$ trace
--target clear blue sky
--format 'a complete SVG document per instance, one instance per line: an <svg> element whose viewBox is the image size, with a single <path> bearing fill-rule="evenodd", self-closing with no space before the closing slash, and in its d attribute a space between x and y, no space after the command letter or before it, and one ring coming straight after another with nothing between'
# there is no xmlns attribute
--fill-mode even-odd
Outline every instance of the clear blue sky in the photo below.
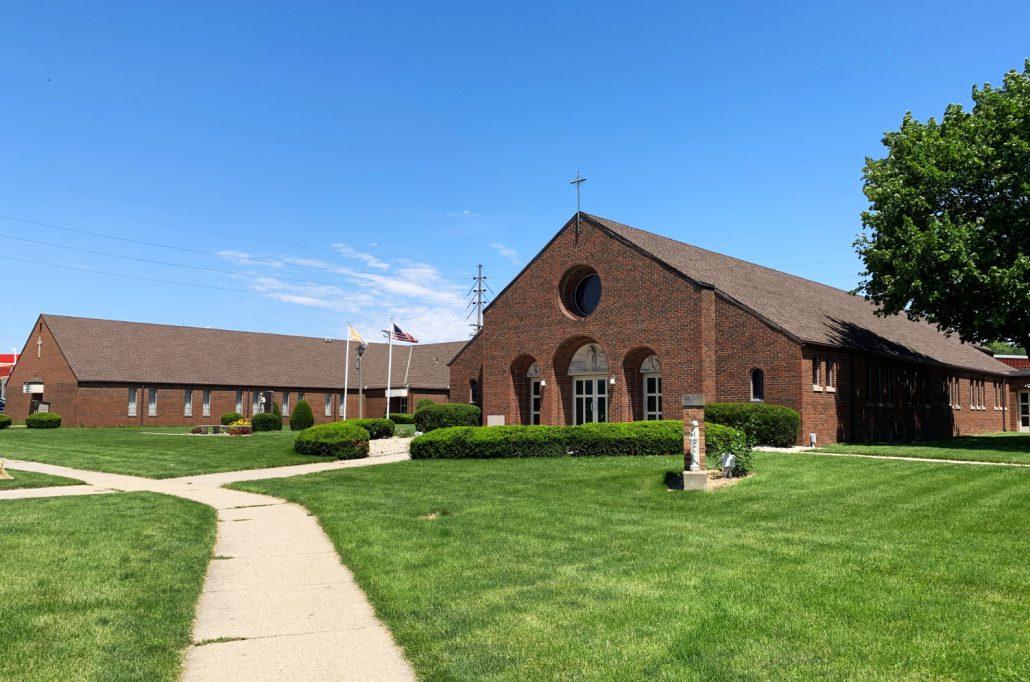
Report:
<svg viewBox="0 0 1030 682"><path fill-rule="evenodd" d="M880 137L911 109L919 119L940 114L948 102L968 102L972 83L995 82L1030 55L1030 2L879 3L665 3L587 2L507 3L4 2L0 19L0 258L4 296L0 351L21 346L38 312L324 336L341 336L348 319L370 338L393 314L404 329L429 341L467 337L463 298L479 261L498 292L573 213L576 199L568 181L582 170L584 210L850 290L861 268L850 247L860 228L862 159L881 155Z"/></svg>

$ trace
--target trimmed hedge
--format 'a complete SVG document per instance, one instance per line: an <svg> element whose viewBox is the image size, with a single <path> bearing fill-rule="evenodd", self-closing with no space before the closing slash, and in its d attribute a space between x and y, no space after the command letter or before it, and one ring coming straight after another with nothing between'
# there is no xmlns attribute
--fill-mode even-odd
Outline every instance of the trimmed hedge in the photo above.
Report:
<svg viewBox="0 0 1030 682"><path fill-rule="evenodd" d="M292 411L290 417L290 425L292 431L301 431L310 428L314 425L314 416L311 408L308 402L302 399L297 402Z"/></svg>
<svg viewBox="0 0 1030 682"><path fill-rule="evenodd" d="M556 457L565 456L628 456L681 454L683 446L682 421L650 421L626 423L594 424L578 426L535 426L451 427L432 431L414 439L410 448L412 459L447 458Z"/></svg>
<svg viewBox="0 0 1030 682"><path fill-rule="evenodd" d="M797 444L800 427L800 416L798 412L785 406L761 403L713 403L705 406L705 416L706 424L713 423L732 427L744 431L754 444L766 445L778 447L790 447Z"/></svg>
<svg viewBox="0 0 1030 682"><path fill-rule="evenodd" d="M4 414L0 414L0 429L5 429L11 426L12 420L8 415Z"/></svg>
<svg viewBox="0 0 1030 682"><path fill-rule="evenodd" d="M251 420L252 427L254 432L262 432L281 431L283 427L282 418L273 413L260 413L253 416Z"/></svg>
<svg viewBox="0 0 1030 682"><path fill-rule="evenodd" d="M424 406L417 411L414 418L417 430L426 433L437 429L458 426L479 426L481 422L481 412L477 406L463 403L445 403Z"/></svg>
<svg viewBox="0 0 1030 682"><path fill-rule="evenodd" d="M32 429L51 429L61 427L61 416L56 413L35 413L29 415L26 419L26 427Z"/></svg>
<svg viewBox="0 0 1030 682"><path fill-rule="evenodd" d="M395 425L393 421L383 418L369 418L365 419L350 419L341 423L352 424L364 429L369 433L369 438L373 440L393 437Z"/></svg>
<svg viewBox="0 0 1030 682"><path fill-rule="evenodd" d="M721 469L721 461L722 455L728 452L736 456L736 462L731 474L735 477L745 476L753 470L752 451L745 433L738 429L706 421L705 428L706 469Z"/></svg>
<svg viewBox="0 0 1030 682"><path fill-rule="evenodd" d="M369 457L369 433L365 429L348 422L335 422L308 428L300 432L295 438L294 451L300 454L314 455L344 459L355 459Z"/></svg>
<svg viewBox="0 0 1030 682"><path fill-rule="evenodd" d="M394 424L413 424L415 423L413 414L401 413L390 413L389 418Z"/></svg>
<svg viewBox="0 0 1030 682"><path fill-rule="evenodd" d="M419 400L416 405L416 412L422 408L436 404L433 400L425 398Z"/></svg>
<svg viewBox="0 0 1030 682"><path fill-rule="evenodd" d="M528 457L681 455L683 451L683 422L677 420L565 426L539 426L451 427L438 429L415 438L410 444L411 459L473 458L482 459ZM722 454L729 451L737 457L734 476L743 476L752 470L751 450L744 432L716 424L706 424L706 466L711 469L719 469Z"/></svg>
<svg viewBox="0 0 1030 682"><path fill-rule="evenodd" d="M230 412L222 414L220 419L221 425L226 426L230 425L234 422L239 421L244 419L243 415L237 412Z"/></svg>

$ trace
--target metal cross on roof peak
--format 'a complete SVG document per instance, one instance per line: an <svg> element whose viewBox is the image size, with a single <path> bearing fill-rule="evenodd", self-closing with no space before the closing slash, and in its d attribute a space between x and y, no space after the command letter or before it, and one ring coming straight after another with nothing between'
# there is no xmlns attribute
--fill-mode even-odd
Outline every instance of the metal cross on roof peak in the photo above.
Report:
<svg viewBox="0 0 1030 682"><path fill-rule="evenodd" d="M577 207L576 216L576 235L580 235L581 227L580 215L581 211L580 207L581 205L581 184L586 181L586 178L582 177L579 170L577 170L576 178L569 183L576 186Z"/></svg>

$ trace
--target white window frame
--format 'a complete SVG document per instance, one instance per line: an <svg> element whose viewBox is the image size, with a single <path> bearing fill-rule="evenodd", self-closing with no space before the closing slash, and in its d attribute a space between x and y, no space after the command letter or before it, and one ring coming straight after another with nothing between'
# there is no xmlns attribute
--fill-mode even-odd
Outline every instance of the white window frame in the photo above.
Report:
<svg viewBox="0 0 1030 682"><path fill-rule="evenodd" d="M332 393L328 392L325 395L325 409L324 416L328 417L332 417Z"/></svg>
<svg viewBox="0 0 1030 682"><path fill-rule="evenodd" d="M252 408L251 415L257 415L260 408L260 392L256 389L251 389L252 393Z"/></svg>
<svg viewBox="0 0 1030 682"><path fill-rule="evenodd" d="M837 388L836 389L835 378L836 368L833 358L826 358L825 379L825 388L826 392L836 392Z"/></svg>
<svg viewBox="0 0 1030 682"><path fill-rule="evenodd" d="M663 416L662 391L662 373L642 373L642 380L643 412L644 420L662 420ZM655 378L656 391L648 391L648 379ZM648 410L648 398L655 397L656 410Z"/></svg>
<svg viewBox="0 0 1030 682"><path fill-rule="evenodd" d="M337 413L339 417L344 417L344 409L346 398L346 393L338 393L337 408Z"/></svg>
<svg viewBox="0 0 1030 682"><path fill-rule="evenodd" d="M821 357L817 355L812 357L812 391L822 392L823 388L821 381Z"/></svg>
<svg viewBox="0 0 1030 682"><path fill-rule="evenodd" d="M210 417L211 413L211 389L203 389L202 408L202 416L206 417Z"/></svg>
<svg viewBox="0 0 1030 682"><path fill-rule="evenodd" d="M130 387L128 390L128 417L136 417L138 414L138 408L137 404L138 398L138 387Z"/></svg>
<svg viewBox="0 0 1030 682"><path fill-rule="evenodd" d="M290 392L285 390L282 394L282 408L281 406L283 416L290 416Z"/></svg>
<svg viewBox="0 0 1030 682"><path fill-rule="evenodd" d="M184 389L184 417L193 417L193 411L192 407L193 403L193 389Z"/></svg>
<svg viewBox="0 0 1030 682"><path fill-rule="evenodd" d="M764 393L765 385L764 368L755 367L750 370L748 376L749 382L750 402L764 402ZM754 379L756 371L760 373L761 379L762 396L756 398L754 389L755 387L755 381Z"/></svg>
<svg viewBox="0 0 1030 682"><path fill-rule="evenodd" d="M235 411L240 414L242 414L243 408L243 390L239 389L236 392L236 407Z"/></svg>
<svg viewBox="0 0 1030 682"><path fill-rule="evenodd" d="M157 417L157 388L150 388L148 391L148 417Z"/></svg>

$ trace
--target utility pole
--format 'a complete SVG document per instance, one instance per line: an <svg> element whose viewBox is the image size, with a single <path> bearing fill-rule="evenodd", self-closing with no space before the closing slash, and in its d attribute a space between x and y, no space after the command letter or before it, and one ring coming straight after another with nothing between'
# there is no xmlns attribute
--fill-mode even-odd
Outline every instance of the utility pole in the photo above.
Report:
<svg viewBox="0 0 1030 682"><path fill-rule="evenodd" d="M472 297L468 307L472 309L467 316L467 319L471 317L473 313L476 315L476 321L468 326L473 328L472 336L478 334L483 325L483 309L486 303L485 293L487 288L486 280L487 278L483 273L483 267L480 263L477 267L477 274L474 278L474 284L467 295Z"/></svg>

